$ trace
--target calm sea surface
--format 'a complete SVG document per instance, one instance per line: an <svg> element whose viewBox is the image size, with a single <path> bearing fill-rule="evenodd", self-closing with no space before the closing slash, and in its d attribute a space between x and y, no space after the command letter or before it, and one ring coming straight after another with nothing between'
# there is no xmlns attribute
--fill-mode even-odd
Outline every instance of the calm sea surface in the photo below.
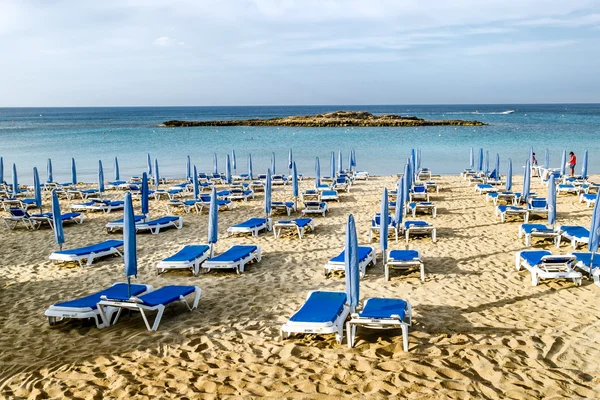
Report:
<svg viewBox="0 0 600 400"><path fill-rule="evenodd" d="M422 166L428 166L437 174L455 174L468 166L470 147L482 147L490 152L490 165L494 162L495 154L499 152L503 171L508 158L512 158L516 173L521 173L520 167L528 157L529 147L533 146L539 162L543 163L545 148L550 149L550 166L559 167L562 150L574 151L581 161L585 149L589 149L589 173L600 173L600 104L562 105L438 105L416 106L304 106L252 107L134 107L112 108L0 108L0 154L4 159L6 181L10 181L12 164L16 163L21 184L32 180L32 168L36 166L45 181L47 159L52 158L55 182L70 181L70 157L76 158L79 181L96 182L98 160L102 160L106 181L113 178L114 157L118 156L122 178L140 174L146 167L146 153L158 159L161 175L170 178L184 178L187 154L200 171L212 172L213 152L218 155L220 172L225 170L225 156L235 150L237 157L237 173L247 172L247 154L252 153L254 173L263 173L270 165L271 152L276 154L277 172L287 172L288 149L292 149L300 173L314 175L314 157L320 157L323 175L328 174L330 151L341 151L346 165L349 149L356 149L358 169L379 175L399 173L412 148L422 148ZM375 114L386 113L413 115L427 119L477 119L490 125L481 127L368 128L202 127L194 128L165 128L158 125L169 119L197 120L263 118L321 113L342 110L364 110ZM500 114L507 110L516 110L511 114Z"/></svg>

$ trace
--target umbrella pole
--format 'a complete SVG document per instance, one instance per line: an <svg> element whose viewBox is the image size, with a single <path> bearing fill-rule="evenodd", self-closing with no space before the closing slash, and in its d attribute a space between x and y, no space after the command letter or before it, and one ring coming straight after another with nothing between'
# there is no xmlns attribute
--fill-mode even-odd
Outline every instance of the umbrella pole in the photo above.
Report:
<svg viewBox="0 0 600 400"><path fill-rule="evenodd" d="M130 276L127 277L128 289L128 297L131 298L131 287Z"/></svg>
<svg viewBox="0 0 600 400"><path fill-rule="evenodd" d="M592 274L594 259L595 252L592 252L591 257L590 267L589 272L589 279L591 279L593 274Z"/></svg>

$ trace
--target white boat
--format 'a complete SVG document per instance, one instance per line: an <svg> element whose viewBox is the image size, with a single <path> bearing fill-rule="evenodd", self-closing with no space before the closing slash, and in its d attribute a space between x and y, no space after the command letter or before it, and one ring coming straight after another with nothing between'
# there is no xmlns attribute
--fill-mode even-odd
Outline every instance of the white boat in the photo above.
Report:
<svg viewBox="0 0 600 400"><path fill-rule="evenodd" d="M515 112L515 110L508 110L501 113L502 114L511 114Z"/></svg>

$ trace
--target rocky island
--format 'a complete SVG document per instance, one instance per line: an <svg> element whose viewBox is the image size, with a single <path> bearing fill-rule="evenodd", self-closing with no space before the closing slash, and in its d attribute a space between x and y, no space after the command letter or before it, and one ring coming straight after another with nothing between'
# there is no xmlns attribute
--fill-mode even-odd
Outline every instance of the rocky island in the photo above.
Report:
<svg viewBox="0 0 600 400"><path fill-rule="evenodd" d="M335 112L305 116L293 116L282 118L259 119L233 120L181 121L183 120L172 120L164 122L162 126L171 127L225 126L275 126L298 127L407 127L430 126L480 126L487 125L479 121L459 120L438 120L430 121L412 116L403 116L390 114L380 115L374 115L368 112L362 111L339 111Z"/></svg>

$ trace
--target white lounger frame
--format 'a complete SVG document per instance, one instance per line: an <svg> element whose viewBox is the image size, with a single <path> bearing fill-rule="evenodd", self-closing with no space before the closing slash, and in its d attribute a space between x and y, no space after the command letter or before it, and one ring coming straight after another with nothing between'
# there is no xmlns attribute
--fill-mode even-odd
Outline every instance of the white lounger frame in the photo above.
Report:
<svg viewBox="0 0 600 400"><path fill-rule="evenodd" d="M526 221L527 215L527 211L528 210L519 208L520 209L512 209L508 208L503 212L499 211L501 210L496 205L495 212L496 217L500 217L502 223L506 222L506 218L509 216L516 217L522 217L525 223L527 223Z"/></svg>
<svg viewBox="0 0 600 400"><path fill-rule="evenodd" d="M244 233L251 233L253 237L258 237L260 231L265 229L271 232L272 228L272 220L269 218L267 218L267 221L258 226L252 227L243 227L231 226L227 228L228 236L231 236L235 234Z"/></svg>
<svg viewBox="0 0 600 400"><path fill-rule="evenodd" d="M546 267L533 266L524 260L521 259L521 252L516 252L515 265L517 271L520 271L521 267L525 267L531 274L532 280L532 286L538 286L540 279L572 279L576 286L580 286L582 282L582 274L565 264L550 265ZM542 260L554 257L571 257L573 261L577 261L574 256L556 256L550 255L542 258Z"/></svg>
<svg viewBox="0 0 600 400"><path fill-rule="evenodd" d="M349 349L353 347L355 342L357 325L372 329L401 329L403 341L403 348L406 353L408 350L408 329L412 324L412 305L407 300L407 309L405 315L405 320L408 316L408 323L400 319L400 315L394 315L390 318L376 319L360 317L359 313L352 313L351 318L346 324L347 340ZM365 306L369 300L368 298L365 302Z"/></svg>
<svg viewBox="0 0 600 400"><path fill-rule="evenodd" d="M297 207L295 203L291 206L286 205L286 202L272 202L271 206L272 210L283 211L289 216L290 216L293 211L294 213L297 211Z"/></svg>
<svg viewBox="0 0 600 400"><path fill-rule="evenodd" d="M437 232L435 227L431 225L424 226L412 225L405 229L404 228L405 236L405 240L407 244L410 238L410 234L420 235L427 234L431 235L433 243L435 243L437 239Z"/></svg>
<svg viewBox="0 0 600 400"><path fill-rule="evenodd" d="M542 231L533 231L529 234L525 232L521 224L519 227L519 239L525 237L525 246L530 247L532 238L540 238L542 239L553 238L556 248L560 248L560 233L554 230L552 232Z"/></svg>
<svg viewBox="0 0 600 400"><path fill-rule="evenodd" d="M562 231L563 230L559 228L561 235L559 236L558 243L560 246L561 238L562 237L563 237L571 242L573 249L576 249L578 245L584 245L589 243L589 236L583 237L576 236L572 235L565 231Z"/></svg>
<svg viewBox="0 0 600 400"><path fill-rule="evenodd" d="M437 206L434 204L420 204L420 202L416 202L416 207L411 210L412 216L413 218L417 218L416 217L417 212L430 213L431 213L433 219L434 218L435 218L437 214ZM409 210L409 206L407 204L405 208L404 206L404 216L408 215Z"/></svg>
<svg viewBox="0 0 600 400"><path fill-rule="evenodd" d="M326 215L327 210L328 212L328 204L324 202L324 207L321 207L321 205L317 206L308 206L305 204L303 209L301 213L304 217L307 214L321 214L324 218Z"/></svg>
<svg viewBox="0 0 600 400"><path fill-rule="evenodd" d="M49 257L50 260L62 262L77 262L81 268L83 265L82 260L87 259L86 266L92 265L93 261L96 259L115 254L123 258L123 254L115 247L111 247L110 249L104 251L98 252L92 252L88 254L84 255L66 254L61 254L56 252L52 253Z"/></svg>
<svg viewBox="0 0 600 400"><path fill-rule="evenodd" d="M169 261L161 260L156 266L159 274L164 273L168 269L192 269L193 275L199 275L200 266L202 263L211 257L211 253L210 249L201 255L201 256L190 261ZM176 253L182 250L187 246L194 246L192 245L183 245Z"/></svg>
<svg viewBox="0 0 600 400"><path fill-rule="evenodd" d="M257 245L257 250L251 253L246 257L240 260L236 261L214 261L211 259L207 260L203 263L201 267L205 273L209 272L213 269L235 269L237 274L243 273L245 269L245 265L249 263L254 261L259 262L261 261L261 247ZM232 245L230 248L237 246L245 246L243 245Z"/></svg>
<svg viewBox="0 0 600 400"><path fill-rule="evenodd" d="M314 220L311 219L310 223L304 227L299 227L295 222L291 221L287 223L278 222L273 225L273 230L275 239L277 239L281 236L281 232L283 229L290 230L296 230L300 239L302 239L306 230L313 232L315 228L314 225Z"/></svg>
<svg viewBox="0 0 600 400"><path fill-rule="evenodd" d="M391 252L394 250L389 250L387 255L386 264L384 265L385 273L385 280L388 281L390 280L390 269L394 269L407 270L416 267L420 268L420 275L421 281L425 281L425 273L424 264L419 251L417 251L418 259L408 260L393 260L391 257Z"/></svg>
<svg viewBox="0 0 600 400"><path fill-rule="evenodd" d="M375 265L376 263L376 251L374 247L370 246L358 246L361 247L370 247L371 251L364 261L359 261L360 278L363 278L366 274L366 269L370 264ZM333 262L330 259L324 267L324 273L326 277L334 271L345 271L345 262Z"/></svg>
<svg viewBox="0 0 600 400"><path fill-rule="evenodd" d="M166 216L169 217L174 217L178 219L175 221L171 221L164 223L156 225L148 225L148 221L144 223L139 223L135 224L136 232L141 231L149 230L153 234L159 234L161 229L170 227L174 227L178 229L182 229L183 225L183 218L180 216Z"/></svg>
<svg viewBox="0 0 600 400"><path fill-rule="evenodd" d="M158 328L162 318L165 309L167 305L161 304L154 306L148 306L143 304L141 300L134 296L128 301L116 301L105 299L98 303L98 306L103 323L107 326L111 325L111 319L106 311L109 307L118 309L117 314L112 325L116 324L120 316L123 309L127 309L131 310L140 311L145 324L148 331L156 331ZM199 287L195 286L193 305L191 307L184 296L180 296L179 301L185 304L190 311L197 308L201 295L201 290ZM158 312L151 327L146 314L149 311L158 311Z"/></svg>
<svg viewBox="0 0 600 400"><path fill-rule="evenodd" d="M280 335L282 339L288 339L293 333L312 334L316 334L320 335L327 334L331 334L335 333L337 342L341 344L343 340L344 333L344 324L350 312L349 305L345 304L342 311L333 322L329 321L324 323L304 322L287 321L280 329ZM310 291L307 296L306 300L308 300L314 291Z"/></svg>

